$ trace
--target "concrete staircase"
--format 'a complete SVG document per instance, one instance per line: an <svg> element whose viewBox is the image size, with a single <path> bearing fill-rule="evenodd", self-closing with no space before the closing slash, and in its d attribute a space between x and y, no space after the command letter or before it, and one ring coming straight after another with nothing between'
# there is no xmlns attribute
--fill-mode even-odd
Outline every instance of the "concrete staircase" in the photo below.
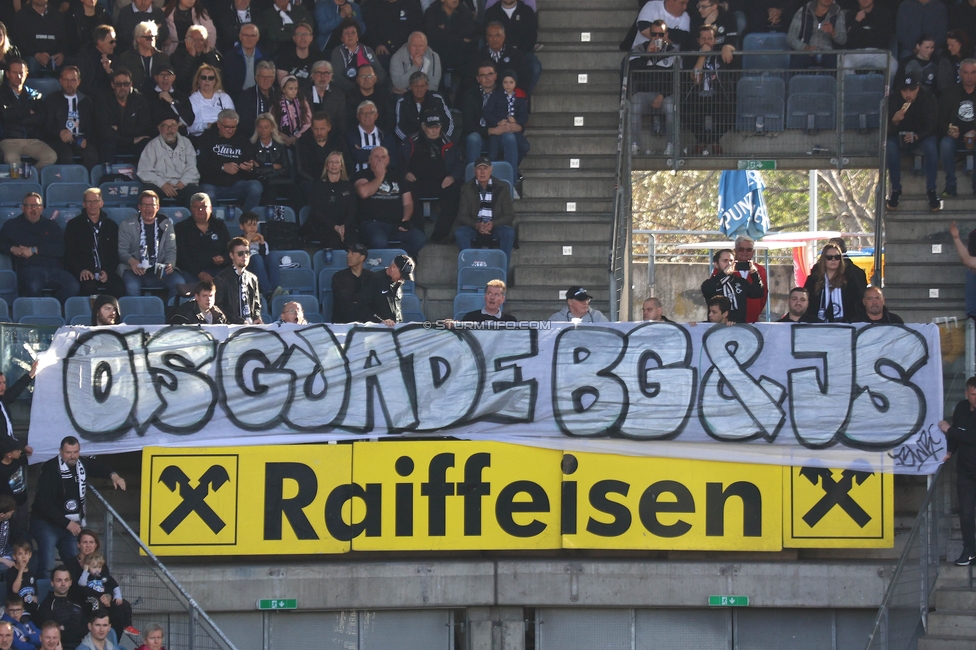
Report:
<svg viewBox="0 0 976 650"><path fill-rule="evenodd" d="M608 269L616 163L621 53L616 47L636 14L634 4L626 0L593 0L583 9L570 0L546 0L539 12L541 50L537 54L545 71L531 101L532 111L526 133L532 149L520 167L524 178L522 199L515 202L519 247L514 251L506 309L522 319L542 319L566 305L558 293L577 283L594 296L593 307L609 314L609 280ZM456 246L428 244L420 254L417 279L428 320L451 317L456 289ZM584 31L589 34L589 42L582 41ZM580 74L586 74L586 83L580 83ZM571 167L571 160L578 160L578 167ZM575 212L568 209L567 204L575 204Z"/></svg>
<svg viewBox="0 0 976 650"><path fill-rule="evenodd" d="M976 647L976 590L972 567L958 567L952 564L942 566L933 599L935 610L929 613L927 634L918 640L918 650L971 650Z"/></svg>
<svg viewBox="0 0 976 650"><path fill-rule="evenodd" d="M931 322L935 317L955 316L965 319L964 277L966 272L957 255L948 231L950 222L956 219L965 242L968 232L976 226L976 198L968 190L969 180L964 176L959 177L959 186L965 190L958 197L945 200L943 210L938 212L929 211L923 175L912 175L907 157L902 175L903 195L898 210L886 212L885 221L885 295L888 308L902 316L908 322ZM938 187L941 192L943 185L943 176L940 168Z"/></svg>

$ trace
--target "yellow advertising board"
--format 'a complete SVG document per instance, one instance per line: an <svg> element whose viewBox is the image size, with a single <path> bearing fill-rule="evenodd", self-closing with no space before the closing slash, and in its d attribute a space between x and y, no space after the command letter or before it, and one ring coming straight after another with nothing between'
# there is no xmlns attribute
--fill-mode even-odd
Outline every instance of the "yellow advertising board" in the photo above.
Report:
<svg viewBox="0 0 976 650"><path fill-rule="evenodd" d="M782 472L781 467L714 462L581 453L566 453L563 463L564 548L779 551L782 547L781 524L781 496Z"/></svg>
<svg viewBox="0 0 976 650"><path fill-rule="evenodd" d="M894 486L893 475L852 470L826 469L806 467L783 467L784 496L783 529L784 546L795 548L888 548L893 546L894 532Z"/></svg>
<svg viewBox="0 0 976 650"><path fill-rule="evenodd" d="M157 555L254 555L327 554L357 551L601 549L776 551L784 548L889 547L893 545L893 476L852 471L564 452L495 442L461 441L407 441L390 443L321 444L228 448L145 448L143 458L142 537Z"/></svg>
<svg viewBox="0 0 976 650"><path fill-rule="evenodd" d="M146 447L143 457L141 525L142 537L156 555L220 555L341 553L350 551L350 539L343 539L344 522L339 522L343 504L336 508L337 521L326 522L327 502L336 501L351 482L352 450L349 445L275 446L229 448L172 448Z"/></svg>

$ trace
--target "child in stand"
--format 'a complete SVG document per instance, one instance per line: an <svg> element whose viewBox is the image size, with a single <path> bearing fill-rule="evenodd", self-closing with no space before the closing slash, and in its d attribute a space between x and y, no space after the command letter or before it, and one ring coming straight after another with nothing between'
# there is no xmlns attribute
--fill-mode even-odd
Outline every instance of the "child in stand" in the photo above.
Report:
<svg viewBox="0 0 976 650"><path fill-rule="evenodd" d="M39 601L35 576L28 568L32 555L32 549L30 540L21 540L13 543L13 556L14 562L13 566L7 569L5 577L8 597L18 596L23 603L24 613L29 616L36 615L39 605Z"/></svg>
<svg viewBox="0 0 976 650"><path fill-rule="evenodd" d="M299 93L299 84L296 76L290 75L281 80L281 96L279 100L272 108L272 113L276 119L282 136L287 146L293 147L297 141L311 126L311 108L305 96Z"/></svg>
<svg viewBox="0 0 976 650"><path fill-rule="evenodd" d="M503 138L514 137L517 149L517 160L504 159L513 166L513 172L518 179L518 166L529 150L530 146L522 129L528 121L528 103L524 92L517 88L517 76L515 72L506 69L501 76L502 93L493 93L489 98L483 112L485 121L489 126L489 156L494 160L498 160Z"/></svg>
<svg viewBox="0 0 976 650"><path fill-rule="evenodd" d="M12 650L37 650L41 646L39 629L26 614L24 600L16 594L9 594L5 600L5 611L0 620L10 623L14 634Z"/></svg>
<svg viewBox="0 0 976 650"><path fill-rule="evenodd" d="M8 494L14 498L16 505L16 511L10 521L10 541L18 541L28 538L28 516L27 473L28 463L25 444L18 439L3 435L0 440L0 494Z"/></svg>
<svg viewBox="0 0 976 650"><path fill-rule="evenodd" d="M17 505L15 499L8 494L0 494L0 564L8 568L14 567L13 550L11 544L10 525L10 521L17 509Z"/></svg>
<svg viewBox="0 0 976 650"><path fill-rule="evenodd" d="M270 301L279 288L279 266L268 259L270 249L264 237L259 231L259 215L251 210L241 214L239 218L239 226L242 232L242 236L250 242L250 259L246 270L257 276L259 284L259 291Z"/></svg>
<svg viewBox="0 0 976 650"><path fill-rule="evenodd" d="M93 613L101 608L107 609L109 614L112 627L116 634L117 638L122 638L123 631L131 631L134 635L139 633L131 628L132 620L131 606L123 600L121 590L116 580L109 574L104 557L97 551L88 556L78 583L84 598L89 604Z"/></svg>

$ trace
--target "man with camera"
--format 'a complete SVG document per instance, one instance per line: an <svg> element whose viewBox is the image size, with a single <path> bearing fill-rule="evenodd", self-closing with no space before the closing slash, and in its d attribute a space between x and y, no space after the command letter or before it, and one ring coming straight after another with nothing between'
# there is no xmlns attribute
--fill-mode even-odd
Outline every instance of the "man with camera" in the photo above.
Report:
<svg viewBox="0 0 976 650"><path fill-rule="evenodd" d="M760 299L765 295L765 284L754 262L750 261L735 262L735 253L730 249L722 249L713 255L714 274L702 283L701 289L706 305L715 296L727 297L731 306L727 320L734 323L747 323L747 298ZM747 279L740 275L739 270L747 272Z"/></svg>

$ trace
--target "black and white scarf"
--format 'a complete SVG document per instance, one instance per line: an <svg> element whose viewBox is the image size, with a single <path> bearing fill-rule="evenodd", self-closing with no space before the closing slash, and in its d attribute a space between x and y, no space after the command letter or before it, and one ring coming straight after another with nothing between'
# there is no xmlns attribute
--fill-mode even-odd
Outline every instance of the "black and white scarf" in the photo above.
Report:
<svg viewBox="0 0 976 650"><path fill-rule="evenodd" d="M243 268L238 274L239 287L240 293L240 308L241 316L245 323L251 324L250 304L249 304L247 288L247 284L245 280L245 271Z"/></svg>
<svg viewBox="0 0 976 650"><path fill-rule="evenodd" d="M488 100L493 91L486 92L483 88L480 88L483 98L483 103L482 110L486 105ZM486 121L482 115L479 125L482 127L488 126L487 125Z"/></svg>
<svg viewBox="0 0 976 650"><path fill-rule="evenodd" d="M148 262L149 266L154 268L159 250L159 225L158 220L154 221L152 225L153 229L153 235L152 239L153 249L149 250L149 241L147 240L146 231L149 226L140 220L140 248L142 260Z"/></svg>
<svg viewBox="0 0 976 650"><path fill-rule="evenodd" d="M64 515L67 519L84 525L86 492L87 485L85 467L80 459L76 462L75 467L76 472L72 472L71 467L58 455L58 460L65 501L63 505ZM74 484L77 484L79 499L77 502L68 496L74 493Z"/></svg>
<svg viewBox="0 0 976 650"><path fill-rule="evenodd" d="M102 270L99 249L99 241L100 229L102 224L99 218L99 222L94 223L88 220L93 232L93 248L92 250L95 270L94 271L97 276Z"/></svg>
<svg viewBox="0 0 976 650"><path fill-rule="evenodd" d="M492 200L494 187L491 178L483 189L477 181L475 181L478 187L480 201L479 208L477 215L477 222L486 223L491 221L493 217L492 206Z"/></svg>

